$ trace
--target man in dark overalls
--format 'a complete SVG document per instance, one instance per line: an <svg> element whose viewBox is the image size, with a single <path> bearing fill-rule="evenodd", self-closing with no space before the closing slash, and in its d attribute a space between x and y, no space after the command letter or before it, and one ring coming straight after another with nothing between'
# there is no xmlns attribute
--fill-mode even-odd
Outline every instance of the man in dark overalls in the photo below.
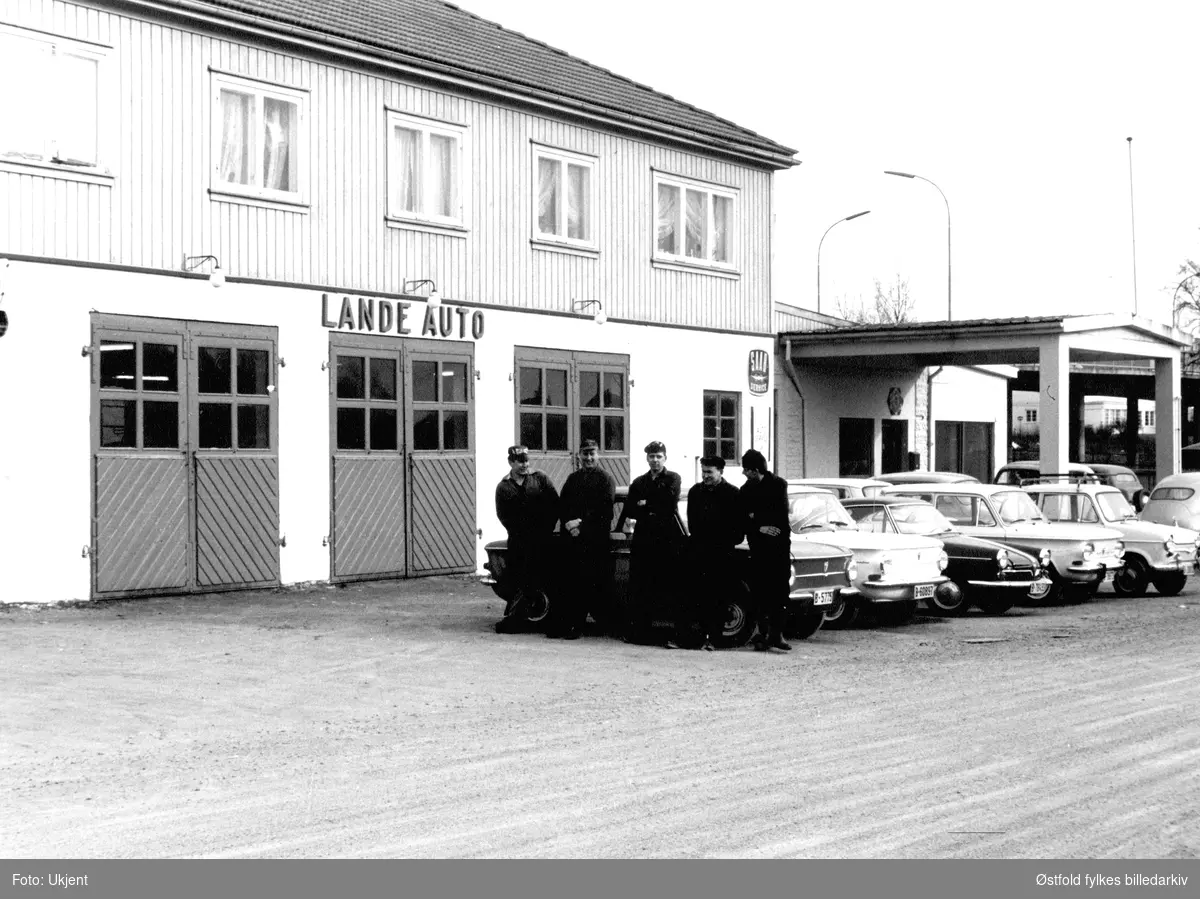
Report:
<svg viewBox="0 0 1200 899"><path fill-rule="evenodd" d="M591 438L582 441L579 452L580 468L568 476L562 489L560 505L561 530L565 552L565 567L558 613L548 636L576 640L581 634L589 610L601 621L608 602L611 573L610 533L615 495L615 484L612 477L599 467L599 444Z"/></svg>
<svg viewBox="0 0 1200 899"><path fill-rule="evenodd" d="M768 471L765 458L759 451L751 449L742 455L742 468L747 480L740 490L741 509L750 550L753 594L760 615L758 631L754 639L756 649L762 651L772 648L787 651L792 647L783 639L791 570L790 531L786 481Z"/></svg>
<svg viewBox="0 0 1200 899"><path fill-rule="evenodd" d="M661 441L654 441L644 447L649 471L632 481L619 524L627 533L632 533L630 556L630 603L627 628L624 638L627 642L643 642L648 639L656 608L676 594L672 579L677 574L673 564L682 542L682 534L675 521L681 486L680 475L666 469L666 447Z"/></svg>
<svg viewBox="0 0 1200 899"><path fill-rule="evenodd" d="M507 530L506 579L517 589L515 600L507 604L506 615L496 626L497 633L509 633L519 628L524 618L522 607L525 603L542 601L545 595L549 567L552 563L551 540L558 517L559 496L549 477L540 471L530 469L528 451L525 446L515 445L508 449L509 473L496 485L495 500L497 516Z"/></svg>
<svg viewBox="0 0 1200 899"><path fill-rule="evenodd" d="M725 623L725 608L724 597L732 591L734 582L733 549L743 540L744 526L740 511L738 489L723 478L725 462L721 456L706 456L700 459L702 481L690 488L687 499L690 567L693 577L692 606L681 614L681 626L685 623L699 629L703 639L697 646L710 651L715 648L713 640L720 635Z"/></svg>

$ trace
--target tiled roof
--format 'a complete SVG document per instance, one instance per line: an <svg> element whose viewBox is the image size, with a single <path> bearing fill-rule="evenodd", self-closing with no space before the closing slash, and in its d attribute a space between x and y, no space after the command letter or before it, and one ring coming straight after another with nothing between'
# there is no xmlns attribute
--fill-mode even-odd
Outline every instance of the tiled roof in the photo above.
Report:
<svg viewBox="0 0 1200 899"><path fill-rule="evenodd" d="M248 21L288 36L298 27L321 36L366 45L383 58L419 66L431 72L465 78L484 86L503 88L535 98L554 100L576 109L634 125L641 123L677 132L721 151L750 156L777 169L795 164L793 150L724 119L501 26L441 0L129 0L185 14L198 11L236 21Z"/></svg>

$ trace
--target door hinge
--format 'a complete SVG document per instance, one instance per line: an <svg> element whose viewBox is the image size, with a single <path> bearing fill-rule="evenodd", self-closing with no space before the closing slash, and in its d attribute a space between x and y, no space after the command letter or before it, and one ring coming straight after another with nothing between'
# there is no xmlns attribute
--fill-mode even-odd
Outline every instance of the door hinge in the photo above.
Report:
<svg viewBox="0 0 1200 899"><path fill-rule="evenodd" d="M90 555L90 547L85 544L82 548L82 552L81 557L87 559Z"/></svg>
<svg viewBox="0 0 1200 899"><path fill-rule="evenodd" d="M286 548L287 542L286 533L278 539L278 545L282 548Z"/></svg>

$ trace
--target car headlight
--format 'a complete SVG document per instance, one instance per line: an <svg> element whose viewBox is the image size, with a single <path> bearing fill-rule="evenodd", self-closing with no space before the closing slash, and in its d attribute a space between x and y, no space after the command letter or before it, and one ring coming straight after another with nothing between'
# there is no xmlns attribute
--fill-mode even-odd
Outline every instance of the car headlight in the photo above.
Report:
<svg viewBox="0 0 1200 899"><path fill-rule="evenodd" d="M948 564L948 555L943 551L939 556L937 560L939 571L944 571Z"/></svg>
<svg viewBox="0 0 1200 899"><path fill-rule="evenodd" d="M1004 569L1011 567L1012 563L1010 558L1006 550L1000 550L997 554L996 561L999 568Z"/></svg>
<svg viewBox="0 0 1200 899"><path fill-rule="evenodd" d="M1089 561L1095 556L1095 548L1094 544L1089 542L1084 544L1082 550L1082 556L1084 561Z"/></svg>
<svg viewBox="0 0 1200 899"><path fill-rule="evenodd" d="M1039 552L1038 559L1039 563L1042 568L1047 568L1050 564L1052 555L1050 549L1043 549Z"/></svg>
<svg viewBox="0 0 1200 899"><path fill-rule="evenodd" d="M795 582L796 578L796 573L793 565L789 570L789 587L793 586Z"/></svg>
<svg viewBox="0 0 1200 899"><path fill-rule="evenodd" d="M858 579L860 575L859 564L857 561L851 560L847 566L847 571L850 581L852 582Z"/></svg>
<svg viewBox="0 0 1200 899"><path fill-rule="evenodd" d="M1125 549L1125 544L1121 541L1117 541L1115 545L1114 550L1115 555L1120 556L1124 555Z"/></svg>
<svg viewBox="0 0 1200 899"><path fill-rule="evenodd" d="M891 568L894 564L892 559L889 556L882 559L880 566L880 571L881 577L887 577Z"/></svg>

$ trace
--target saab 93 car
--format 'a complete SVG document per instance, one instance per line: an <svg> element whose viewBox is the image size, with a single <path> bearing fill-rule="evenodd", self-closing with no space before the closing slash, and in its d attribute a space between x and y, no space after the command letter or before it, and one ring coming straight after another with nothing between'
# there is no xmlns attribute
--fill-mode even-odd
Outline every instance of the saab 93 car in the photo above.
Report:
<svg viewBox="0 0 1200 899"><path fill-rule="evenodd" d="M845 627L853 623L868 606L878 619L886 624L896 624L911 618L919 601L932 602L939 586L950 583L943 573L947 558L940 541L926 537L861 531L831 492L816 487L788 484L790 529L798 538L838 546L853 553L857 574L853 587L841 591L842 600L825 614L827 626Z"/></svg>
<svg viewBox="0 0 1200 899"><path fill-rule="evenodd" d="M939 588L929 602L930 608L948 615L962 615L972 604L991 615L1002 614L1027 597L1039 599L1049 591L1052 582L1042 574L1043 563L1049 560L1049 550L1041 550L1041 559L1020 550L989 540L963 534L930 503L908 496L886 495L878 497L842 500L842 505L861 529L882 533L921 535L941 540L948 558L945 573L958 588L959 594Z"/></svg>
<svg viewBox="0 0 1200 899"><path fill-rule="evenodd" d="M788 479L788 485L817 487L830 491L839 499L876 496L883 488L890 486L888 482L869 478L832 477L828 478L810 478Z"/></svg>
<svg viewBox="0 0 1200 899"><path fill-rule="evenodd" d="M893 485L916 483L978 483L978 478L971 475L956 472L934 471L915 471L894 472L878 475L877 479Z"/></svg>
<svg viewBox="0 0 1200 899"><path fill-rule="evenodd" d="M1160 594L1177 595L1184 588L1188 576L1196 567L1200 533L1186 528L1142 520L1121 490L1115 487L1092 483L1037 483L1024 488L1050 522L1077 522L1102 525L1120 531L1125 546L1124 567L1113 576L1112 585L1117 594L1127 596L1142 595L1151 582Z"/></svg>
<svg viewBox="0 0 1200 899"><path fill-rule="evenodd" d="M1142 520L1183 527L1200 532L1200 472L1187 472L1164 477L1154 488L1141 514Z"/></svg>
<svg viewBox="0 0 1200 899"><path fill-rule="evenodd" d="M842 592L850 588L856 573L851 552L838 546L805 539L792 538L787 636L806 640L822 626L825 610L840 605ZM554 601L570 583L569 574L561 568L567 554L555 550L548 553L547 591L530 597L521 593L508 580L506 568L507 540L496 540L485 545L488 557L482 582L506 602L505 616L515 614L534 627L549 619ZM712 638L716 645L727 647L743 646L754 633L758 616L749 588L749 548L744 540L734 551L736 584L733 594L726 597L723 630ZM590 612L598 624L610 626L627 618L630 599L630 537L616 527L629 489L618 486L609 543L614 564L608 607ZM695 587L686 545L686 521L677 506L674 522L671 563L678 572L678 596L666 598L664 609L656 610L655 619L659 624L668 623L674 601L687 601L686 593ZM554 540L566 539L555 533Z"/></svg>
<svg viewBox="0 0 1200 899"><path fill-rule="evenodd" d="M1106 527L1076 523L1049 523L1029 495L1019 488L994 484L926 484L888 487L887 495L905 495L919 498L931 503L965 534L992 540L1041 558L1043 549L1050 552L1044 569L1053 584L1043 599L1054 602L1064 599L1079 601L1094 595L1106 577L1112 577L1122 566L1123 545L1120 532Z"/></svg>

